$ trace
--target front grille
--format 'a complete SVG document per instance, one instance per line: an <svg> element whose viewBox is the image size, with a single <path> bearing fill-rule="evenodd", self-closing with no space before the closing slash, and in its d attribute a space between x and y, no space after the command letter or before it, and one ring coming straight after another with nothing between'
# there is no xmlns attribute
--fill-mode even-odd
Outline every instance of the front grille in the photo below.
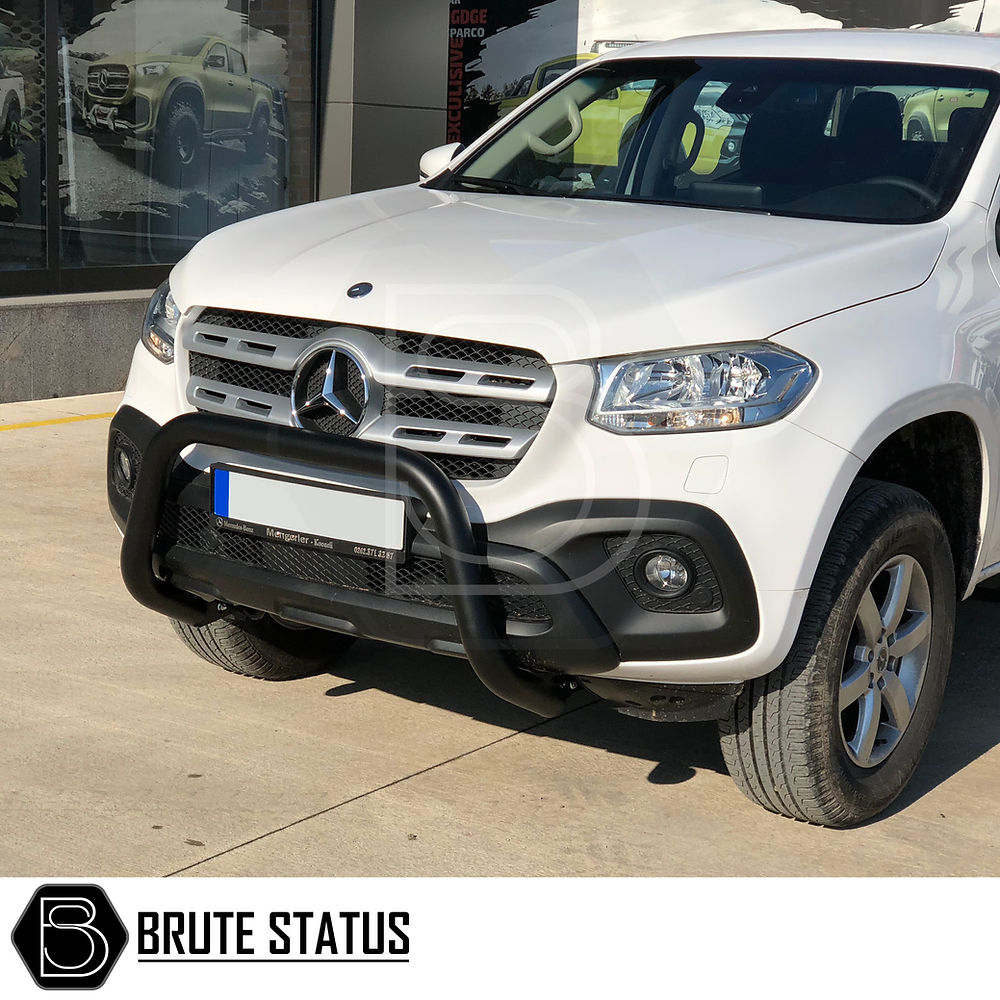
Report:
<svg viewBox="0 0 1000 1000"><path fill-rule="evenodd" d="M555 383L551 370L539 353L503 345L411 333L345 326L302 318L206 308L186 330L181 342L189 354L188 400L200 410L292 424L293 389L300 403L318 397L323 390L327 360L322 348L335 343L348 348L370 370L368 404L358 437L423 453L453 479L484 481L501 479L516 468L549 415ZM356 422L335 411L319 409L303 421L311 429L334 435L349 435L357 431ZM359 369L349 364L347 389L356 401L366 399ZM294 380L305 355L313 361L298 387ZM302 341L315 341L315 347L303 345Z"/></svg>
<svg viewBox="0 0 1000 1000"><path fill-rule="evenodd" d="M127 65L105 65L90 67L88 73L88 90L93 96L114 99L121 99L127 92L130 80L130 71Z"/></svg>
<svg viewBox="0 0 1000 1000"><path fill-rule="evenodd" d="M548 367L543 358L535 352L514 349L489 343L436 336L429 336L391 331L374 331L387 349L410 355L429 354L441 359L507 367L517 369L544 371Z"/></svg>
<svg viewBox="0 0 1000 1000"><path fill-rule="evenodd" d="M547 372L548 367L541 355L535 352L470 340L368 328L369 332L379 340L387 350L407 355L429 355L442 359ZM329 322L259 313L208 308L199 315L199 322L231 330L260 333L276 337L298 339L312 339L325 333L336 325Z"/></svg>
<svg viewBox="0 0 1000 1000"><path fill-rule="evenodd" d="M548 413L548 406L544 404L521 403L504 400L487 399L421 390L408 390L387 386L382 411L400 416L527 429L537 429L541 427Z"/></svg>
<svg viewBox="0 0 1000 1000"><path fill-rule="evenodd" d="M259 365L224 359L198 353L192 353L189 360L190 374L195 377L230 385L236 385L264 393L285 396L291 396L293 373L278 370Z"/></svg>
<svg viewBox="0 0 1000 1000"><path fill-rule="evenodd" d="M329 324L302 319L258 313L213 309L209 308L202 311L199 317L199 322L237 331L250 331L276 337L300 339L307 339L317 336L327 328Z"/></svg>
<svg viewBox="0 0 1000 1000"><path fill-rule="evenodd" d="M157 547L162 554L174 546L209 554L215 557L281 574L295 580L309 581L346 590L364 592L427 606L449 609L453 606L449 595L441 592L448 584L441 561L414 555L405 564L395 565L282 543L237 533L217 530L209 511L167 501L159 525ZM497 586L497 600L507 618L527 622L548 623L551 617L544 603L527 584L507 573L488 574L487 583Z"/></svg>

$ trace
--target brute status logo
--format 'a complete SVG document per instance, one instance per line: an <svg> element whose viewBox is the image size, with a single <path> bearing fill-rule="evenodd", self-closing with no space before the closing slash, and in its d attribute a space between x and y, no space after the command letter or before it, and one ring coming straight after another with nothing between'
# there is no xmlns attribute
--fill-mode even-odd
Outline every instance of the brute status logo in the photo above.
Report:
<svg viewBox="0 0 1000 1000"><path fill-rule="evenodd" d="M37 985L44 989L97 989L103 985L126 945L128 938L126 929L104 891L96 885L45 885L36 890L12 932L12 942Z"/></svg>

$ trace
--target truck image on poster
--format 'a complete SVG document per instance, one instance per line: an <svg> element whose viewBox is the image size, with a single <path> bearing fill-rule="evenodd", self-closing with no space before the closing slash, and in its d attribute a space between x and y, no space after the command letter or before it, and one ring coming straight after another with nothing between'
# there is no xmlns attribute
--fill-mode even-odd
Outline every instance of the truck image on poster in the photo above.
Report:
<svg viewBox="0 0 1000 1000"><path fill-rule="evenodd" d="M187 176L196 176L202 164L204 145L206 141L241 139L249 162L263 163L268 151L274 93L269 86L250 77L244 53L214 35L165 44L150 52L110 56L89 65L83 103L83 118L92 131L129 136L153 146L155 171L164 182L177 185Z"/></svg>

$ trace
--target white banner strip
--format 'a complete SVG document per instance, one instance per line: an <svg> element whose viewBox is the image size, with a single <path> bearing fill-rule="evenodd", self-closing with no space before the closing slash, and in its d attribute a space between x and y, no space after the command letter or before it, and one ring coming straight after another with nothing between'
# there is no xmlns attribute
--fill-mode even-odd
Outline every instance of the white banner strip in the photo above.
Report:
<svg viewBox="0 0 1000 1000"><path fill-rule="evenodd" d="M991 880L650 879L612 880L113 879L82 881L53 879L4 879L0 908L4 925L14 933L0 949L0 981L4 997L38 997L37 981L57 990L96 975L103 998L326 996L381 997L619 997L644 987L666 996L837 996L863 982L866 997L883 988L896 997L991 995L995 992L993 922L997 884ZM89 886L96 885L111 903L128 936L123 948L115 921Z"/></svg>

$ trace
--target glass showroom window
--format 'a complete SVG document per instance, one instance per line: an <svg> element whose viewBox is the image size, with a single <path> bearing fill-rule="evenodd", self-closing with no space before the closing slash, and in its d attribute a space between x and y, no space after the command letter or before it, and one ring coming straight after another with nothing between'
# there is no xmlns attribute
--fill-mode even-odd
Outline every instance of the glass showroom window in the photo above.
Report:
<svg viewBox="0 0 1000 1000"><path fill-rule="evenodd" d="M0 10L0 272L45 267L46 241L44 179L45 69L44 16L42 0L3 0Z"/></svg>
<svg viewBox="0 0 1000 1000"><path fill-rule="evenodd" d="M16 153L7 157L11 142L0 148L0 223L10 228L13 239L3 239L3 268L22 268L23 290L15 276L0 271L0 294L149 286L203 236L226 225L310 199L313 150L312 81L312 0L30 0L0 0L0 6L21 4L11 17L11 43L0 34L0 59L22 78L28 119L22 114ZM57 205L44 204L44 191L58 191ZM34 27L35 47L25 44L29 20ZM7 53L24 53L15 61Z"/></svg>

